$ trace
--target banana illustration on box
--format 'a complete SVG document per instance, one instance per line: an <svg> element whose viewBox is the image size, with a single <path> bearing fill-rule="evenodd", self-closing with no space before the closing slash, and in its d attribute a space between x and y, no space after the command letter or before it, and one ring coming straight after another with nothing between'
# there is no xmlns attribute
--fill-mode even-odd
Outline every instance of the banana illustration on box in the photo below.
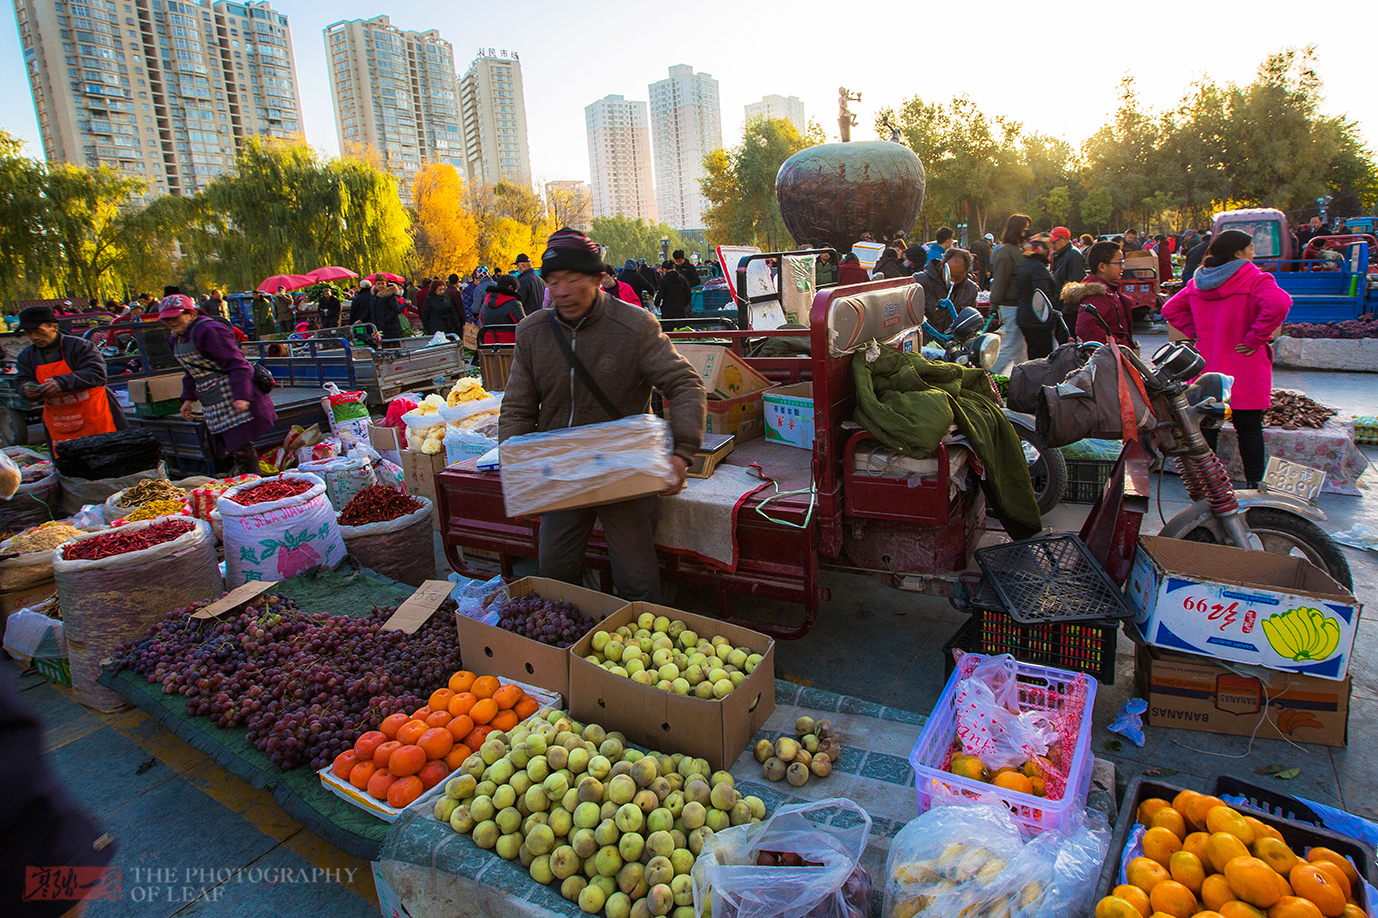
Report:
<svg viewBox="0 0 1378 918"><path fill-rule="evenodd" d="M1262 620L1261 625L1270 645L1279 655L1297 662L1306 661L1324 661L1333 655L1339 644L1341 628L1338 621L1317 609L1302 607L1283 613L1275 613Z"/></svg>

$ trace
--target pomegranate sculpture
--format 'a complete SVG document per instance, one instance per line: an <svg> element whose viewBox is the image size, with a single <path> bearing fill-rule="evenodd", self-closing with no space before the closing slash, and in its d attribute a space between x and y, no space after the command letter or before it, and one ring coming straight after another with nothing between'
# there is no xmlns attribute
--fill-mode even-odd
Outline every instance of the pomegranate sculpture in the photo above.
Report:
<svg viewBox="0 0 1378 918"><path fill-rule="evenodd" d="M845 252L866 233L879 242L909 233L919 215L924 198L926 176L921 161L907 146L887 141L819 144L794 154L781 165L776 177L776 195L784 223L797 245L818 247L829 246Z"/></svg>

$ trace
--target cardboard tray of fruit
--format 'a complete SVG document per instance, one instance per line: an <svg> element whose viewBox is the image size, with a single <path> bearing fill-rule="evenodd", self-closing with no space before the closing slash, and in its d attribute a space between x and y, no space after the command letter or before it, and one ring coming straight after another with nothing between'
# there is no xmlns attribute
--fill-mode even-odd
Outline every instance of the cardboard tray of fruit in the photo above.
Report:
<svg viewBox="0 0 1378 918"><path fill-rule="evenodd" d="M406 807L392 807L384 800L377 799L366 790L354 786L349 780L340 778L333 770L333 764L320 769L317 773L323 786L338 797L389 823L394 822ZM561 708L561 698L557 693L535 686L504 678L503 683L517 686L537 701L542 708ZM418 799L424 799L434 796L435 787L443 788L446 780L442 781L423 792Z"/></svg>
<svg viewBox="0 0 1378 918"><path fill-rule="evenodd" d="M1191 906L1189 915L1204 909L1230 918L1243 918L1263 912L1273 918L1356 918L1373 913L1369 894L1362 879L1371 875L1376 863L1373 847L1316 825L1309 825L1246 806L1230 807L1218 798L1139 775L1128 786L1097 886L1097 918L1116 918L1120 900L1158 912L1174 894L1186 898L1176 884L1188 885L1186 893L1197 898L1176 905ZM1277 898L1249 878L1268 877L1280 866L1287 870L1289 895ZM1157 804L1144 833L1136 832L1143 803L1156 800L1169 802ZM1208 835L1185 846L1176 836L1179 832ZM1209 858L1227 856L1232 868L1205 862ZM1248 846L1232 828L1256 835ZM1170 892L1158 891L1158 901L1153 899L1158 884L1173 882ZM1303 890L1323 899L1318 903L1302 896ZM1135 870L1135 877L1126 876L1126 868ZM1213 805L1224 808L1209 816ZM1322 860L1335 866L1320 868ZM1205 857L1191 850L1199 846Z"/></svg>

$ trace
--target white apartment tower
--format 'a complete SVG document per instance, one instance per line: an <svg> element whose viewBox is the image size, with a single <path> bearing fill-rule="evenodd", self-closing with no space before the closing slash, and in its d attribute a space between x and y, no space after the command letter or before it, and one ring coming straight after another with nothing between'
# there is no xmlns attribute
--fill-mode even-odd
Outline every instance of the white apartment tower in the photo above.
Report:
<svg viewBox="0 0 1378 918"><path fill-rule="evenodd" d="M668 78L649 85L651 128L654 147L656 196L659 219L676 229L698 229L704 226L703 213L707 205L697 182L703 175L703 156L722 145L722 137L718 82L705 73L694 73L692 66L680 64L670 67Z"/></svg>
<svg viewBox="0 0 1378 918"><path fill-rule="evenodd" d="M340 21L323 29L340 151L362 148L377 152L386 168L399 179L399 191L404 201L410 201L411 181L424 162L446 162L464 171L463 141L452 46L436 30L406 31L393 26L386 15L367 20Z"/></svg>
<svg viewBox="0 0 1378 918"><path fill-rule="evenodd" d="M517 52L482 48L459 84L467 179L470 183L483 184L510 183L526 188L533 187L520 61Z"/></svg>
<svg viewBox="0 0 1378 918"><path fill-rule="evenodd" d="M806 129L806 122L803 102L796 96L785 97L775 94L771 94L763 97L760 101L747 104L745 108L745 116L748 121L755 117L776 118L790 121L802 135Z"/></svg>
<svg viewBox="0 0 1378 918"><path fill-rule="evenodd" d="M16 19L46 159L90 168L107 167L148 182L147 196L194 194L233 165L237 145L250 136L289 137L302 134L302 120L288 19L265 2L150 0L15 0Z"/></svg>
<svg viewBox="0 0 1378 918"><path fill-rule="evenodd" d="M652 185L652 165L647 102L627 101L620 95L609 95L585 107L591 181L592 215L597 218L619 214L651 224L657 223L657 204Z"/></svg>

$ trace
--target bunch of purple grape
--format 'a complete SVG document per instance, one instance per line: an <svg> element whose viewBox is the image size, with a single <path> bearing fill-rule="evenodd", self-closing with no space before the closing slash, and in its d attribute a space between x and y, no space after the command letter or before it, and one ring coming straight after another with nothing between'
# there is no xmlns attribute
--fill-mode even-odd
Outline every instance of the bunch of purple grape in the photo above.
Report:
<svg viewBox="0 0 1378 918"><path fill-rule="evenodd" d="M380 628L395 610L380 607L361 617L304 614L290 599L273 595L255 599L242 610L216 619L195 620L188 615L207 603L176 610L151 628L146 637L119 647L114 663L162 684L164 693L184 695L188 715L211 717L220 728L247 727L247 739L285 770L309 762L314 769L326 766L364 731L395 711L416 709L461 666L457 634L445 607L412 635Z"/></svg>
<svg viewBox="0 0 1378 918"><path fill-rule="evenodd" d="M555 647L566 648L577 642L595 623L591 617L583 614L570 602L546 600L534 592L524 597L507 599L500 608L498 626L506 630Z"/></svg>

